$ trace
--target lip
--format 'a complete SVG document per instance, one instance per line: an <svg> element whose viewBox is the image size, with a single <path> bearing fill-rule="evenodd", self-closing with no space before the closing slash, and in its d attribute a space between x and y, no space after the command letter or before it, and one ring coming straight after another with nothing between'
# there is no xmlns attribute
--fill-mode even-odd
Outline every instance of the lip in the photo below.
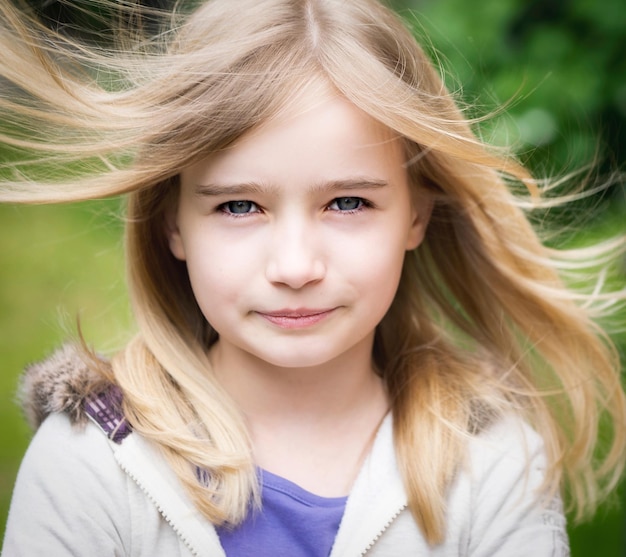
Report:
<svg viewBox="0 0 626 557"><path fill-rule="evenodd" d="M299 308L297 309L284 309L273 311L262 311L256 312L263 318L276 326L287 329L297 329L310 327L324 320L333 312L335 308L325 309L317 309Z"/></svg>

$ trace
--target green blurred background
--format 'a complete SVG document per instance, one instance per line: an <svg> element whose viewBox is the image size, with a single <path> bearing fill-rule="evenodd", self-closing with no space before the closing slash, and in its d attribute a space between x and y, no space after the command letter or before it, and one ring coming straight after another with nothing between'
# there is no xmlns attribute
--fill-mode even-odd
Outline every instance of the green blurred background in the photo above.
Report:
<svg viewBox="0 0 626 557"><path fill-rule="evenodd" d="M481 134L498 145L513 145L519 156L540 176L561 175L595 160L598 174L606 176L626 162L626 7L623 0L551 0L547 1L489 0L472 4L460 0L396 0L391 3L406 18L428 50L442 64L448 87L467 103L470 117L493 113L503 103L507 104L506 113L496 115L481 126ZM0 351L3 363L0 384L0 537L3 533L10 496L21 457L31 436L14 399L21 368L45 355L75 332L78 318L87 341L104 353L120 348L133 331L125 290L119 200L53 207L26 207L0 206ZM568 231L562 241L582 243L601 234L624 233L625 187L619 185L567 211L557 211L541 217L555 228ZM570 528L573 557L626 556L626 520L623 487L614 500L602 508L592 523ZM28 0L48 16L65 22L82 24L71 2L62 5L56 1ZM163 5L170 0L152 0Z"/></svg>

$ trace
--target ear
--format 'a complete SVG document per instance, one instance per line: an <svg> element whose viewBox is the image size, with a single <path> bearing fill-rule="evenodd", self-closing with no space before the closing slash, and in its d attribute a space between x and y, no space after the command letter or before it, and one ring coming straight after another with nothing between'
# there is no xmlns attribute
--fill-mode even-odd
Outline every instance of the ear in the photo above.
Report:
<svg viewBox="0 0 626 557"><path fill-rule="evenodd" d="M169 245L170 250L174 257L182 261L186 260L186 256L183 241L178 224L178 205L177 203L167 210L165 214L165 230Z"/></svg>
<svg viewBox="0 0 626 557"><path fill-rule="evenodd" d="M418 247L422 243L432 213L434 202L431 196L421 191L416 200L415 198L412 203L413 207L411 225L407 237L406 251L410 251Z"/></svg>

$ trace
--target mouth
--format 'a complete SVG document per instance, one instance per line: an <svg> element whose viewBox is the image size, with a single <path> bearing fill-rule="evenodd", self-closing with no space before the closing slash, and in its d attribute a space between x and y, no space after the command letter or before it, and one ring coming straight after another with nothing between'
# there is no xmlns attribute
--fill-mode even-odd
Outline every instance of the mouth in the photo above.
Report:
<svg viewBox="0 0 626 557"><path fill-rule="evenodd" d="M267 312L263 311L257 312L262 318L279 327L287 329L294 329L310 327L326 319L336 308L326 309L310 309L302 308L300 309L286 309Z"/></svg>

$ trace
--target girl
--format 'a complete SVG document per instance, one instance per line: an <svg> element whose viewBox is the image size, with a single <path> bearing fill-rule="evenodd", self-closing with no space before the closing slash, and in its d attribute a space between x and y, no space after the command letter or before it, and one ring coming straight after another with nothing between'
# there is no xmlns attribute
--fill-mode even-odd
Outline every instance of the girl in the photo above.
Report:
<svg viewBox="0 0 626 557"><path fill-rule="evenodd" d="M607 263L624 251L624 238L575 254L542 247L524 212L543 205L540 188L515 161L495 154L475 136L415 40L393 13L375 0L207 0L188 11L150 12L146 28L160 27L148 37L121 28L142 29L139 10L130 3L95 0L85 6L114 12L121 33L85 44L44 27L4 2L2 8L3 142L23 155L4 165L1 199L8 202L56 202L127 195L126 249L130 292L139 332L126 348L108 360L71 346L26 372L21 393L32 425L39 428L24 459L16 485L4 543L4 555L162 555L417 556L568 555L560 490L577 519L589 514L618 481L624 463L626 407L615 350L592 319L625 295L566 289L562 275ZM599 421L609 424L610 439L598 448Z"/></svg>

